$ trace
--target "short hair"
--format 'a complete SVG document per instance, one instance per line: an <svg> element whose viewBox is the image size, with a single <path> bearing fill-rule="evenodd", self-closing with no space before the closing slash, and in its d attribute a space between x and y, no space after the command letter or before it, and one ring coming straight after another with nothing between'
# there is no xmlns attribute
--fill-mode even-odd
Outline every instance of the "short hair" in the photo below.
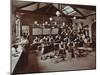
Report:
<svg viewBox="0 0 100 75"><path fill-rule="evenodd" d="M26 39L28 37L26 35L22 35L24 36L22 37Z"/></svg>

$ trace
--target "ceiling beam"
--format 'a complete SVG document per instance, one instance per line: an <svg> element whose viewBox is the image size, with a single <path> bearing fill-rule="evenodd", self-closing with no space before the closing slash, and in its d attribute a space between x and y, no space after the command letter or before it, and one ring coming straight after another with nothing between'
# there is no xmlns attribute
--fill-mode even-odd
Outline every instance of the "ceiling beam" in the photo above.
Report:
<svg viewBox="0 0 100 75"><path fill-rule="evenodd" d="M63 8L61 3L61 5L61 11Z"/></svg>
<svg viewBox="0 0 100 75"><path fill-rule="evenodd" d="M28 4L27 4L23 6L16 8L19 9L24 8L32 5L36 3L37 2L33 2Z"/></svg>
<svg viewBox="0 0 100 75"><path fill-rule="evenodd" d="M49 10L49 8L50 10L52 6L50 5L52 4L46 4L49 6L46 10L47 13Z"/></svg>
<svg viewBox="0 0 100 75"><path fill-rule="evenodd" d="M39 9L40 5L40 3L37 3L37 9Z"/></svg>
<svg viewBox="0 0 100 75"><path fill-rule="evenodd" d="M89 10L96 11L96 6L83 5L69 5L76 8L80 8Z"/></svg>
<svg viewBox="0 0 100 75"><path fill-rule="evenodd" d="M58 9L53 5L52 5L58 12L59 10L61 14L64 15L65 15L58 7Z"/></svg>
<svg viewBox="0 0 100 75"><path fill-rule="evenodd" d="M63 17L73 18L74 16L69 15L65 15L62 11L56 8L56 7L52 5L52 6L58 10L59 11L61 12L59 13L61 13ZM87 17L83 16L83 17L76 16L78 20L79 19L85 19Z"/></svg>
<svg viewBox="0 0 100 75"><path fill-rule="evenodd" d="M58 4L58 9L60 9L60 4Z"/></svg>
<svg viewBox="0 0 100 75"><path fill-rule="evenodd" d="M88 16L96 15L96 13L91 13L93 14L90 14L84 17L90 17Z"/></svg>
<svg viewBox="0 0 100 75"><path fill-rule="evenodd" d="M81 15L84 17L86 16L76 8L72 6L71 7Z"/></svg>
<svg viewBox="0 0 100 75"><path fill-rule="evenodd" d="M16 12L23 13L32 14L34 12L27 10L18 10L17 8Z"/></svg>
<svg viewBox="0 0 100 75"><path fill-rule="evenodd" d="M47 4L47 5L41 8L37 9L31 12L33 12L34 13L41 10L45 7L47 7L51 4ZM46 8L46 10L47 10L47 9ZM44 11L43 10L43 12L44 12Z"/></svg>
<svg viewBox="0 0 100 75"><path fill-rule="evenodd" d="M56 16L56 14L53 14L49 13L51 14L47 13L48 14L42 13L33 13L33 11L23 10L18 10L15 12L21 13L30 14L34 14L38 15L38 14L50 16ZM67 15L62 15L62 17L73 18L75 16L69 16L71 15L65 16ZM85 19L85 17L81 17L77 16L76 15L77 19Z"/></svg>

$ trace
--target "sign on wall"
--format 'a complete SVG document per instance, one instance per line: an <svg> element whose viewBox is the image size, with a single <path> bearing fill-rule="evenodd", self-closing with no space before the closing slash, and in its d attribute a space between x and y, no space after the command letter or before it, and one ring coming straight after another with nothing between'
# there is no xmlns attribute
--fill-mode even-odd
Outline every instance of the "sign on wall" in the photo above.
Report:
<svg viewBox="0 0 100 75"><path fill-rule="evenodd" d="M53 30L52 28L52 34L58 34L58 28L54 28Z"/></svg>
<svg viewBox="0 0 100 75"><path fill-rule="evenodd" d="M28 33L29 35L29 26L22 26L22 35L24 33Z"/></svg>
<svg viewBox="0 0 100 75"><path fill-rule="evenodd" d="M45 28L47 29L43 29L43 35L47 35L50 34L50 28Z"/></svg>
<svg viewBox="0 0 100 75"><path fill-rule="evenodd" d="M40 28L33 28L32 31L32 35L42 35L42 29Z"/></svg>

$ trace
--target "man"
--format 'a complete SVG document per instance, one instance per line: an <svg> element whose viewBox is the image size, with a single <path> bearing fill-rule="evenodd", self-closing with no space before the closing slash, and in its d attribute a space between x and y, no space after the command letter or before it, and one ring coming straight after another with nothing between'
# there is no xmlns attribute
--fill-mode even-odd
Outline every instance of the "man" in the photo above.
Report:
<svg viewBox="0 0 100 75"><path fill-rule="evenodd" d="M59 43L59 47L60 51L59 49L59 56L63 59L61 60L65 60L66 53L65 49L65 45L63 41L61 41L60 45Z"/></svg>

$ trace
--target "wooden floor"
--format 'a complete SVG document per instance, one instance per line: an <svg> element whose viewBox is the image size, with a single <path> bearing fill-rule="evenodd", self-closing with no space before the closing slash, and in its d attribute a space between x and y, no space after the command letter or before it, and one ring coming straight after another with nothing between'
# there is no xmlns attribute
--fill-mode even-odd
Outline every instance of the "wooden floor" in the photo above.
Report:
<svg viewBox="0 0 100 75"><path fill-rule="evenodd" d="M96 55L95 52L91 52L85 57L80 57L76 59L77 58L74 58L70 60L69 61L68 57L64 60L66 61L62 61L58 63L53 62L56 61L54 59L50 59L44 60L44 61L39 58L41 57L36 55L38 54L31 52L30 51L29 56L28 65L25 65L23 61L23 64L21 60L24 58L20 58L19 61L16 66L14 70L13 74L19 74L32 73L47 72L57 71L74 70L89 69L95 69L96 68L95 55Z"/></svg>

